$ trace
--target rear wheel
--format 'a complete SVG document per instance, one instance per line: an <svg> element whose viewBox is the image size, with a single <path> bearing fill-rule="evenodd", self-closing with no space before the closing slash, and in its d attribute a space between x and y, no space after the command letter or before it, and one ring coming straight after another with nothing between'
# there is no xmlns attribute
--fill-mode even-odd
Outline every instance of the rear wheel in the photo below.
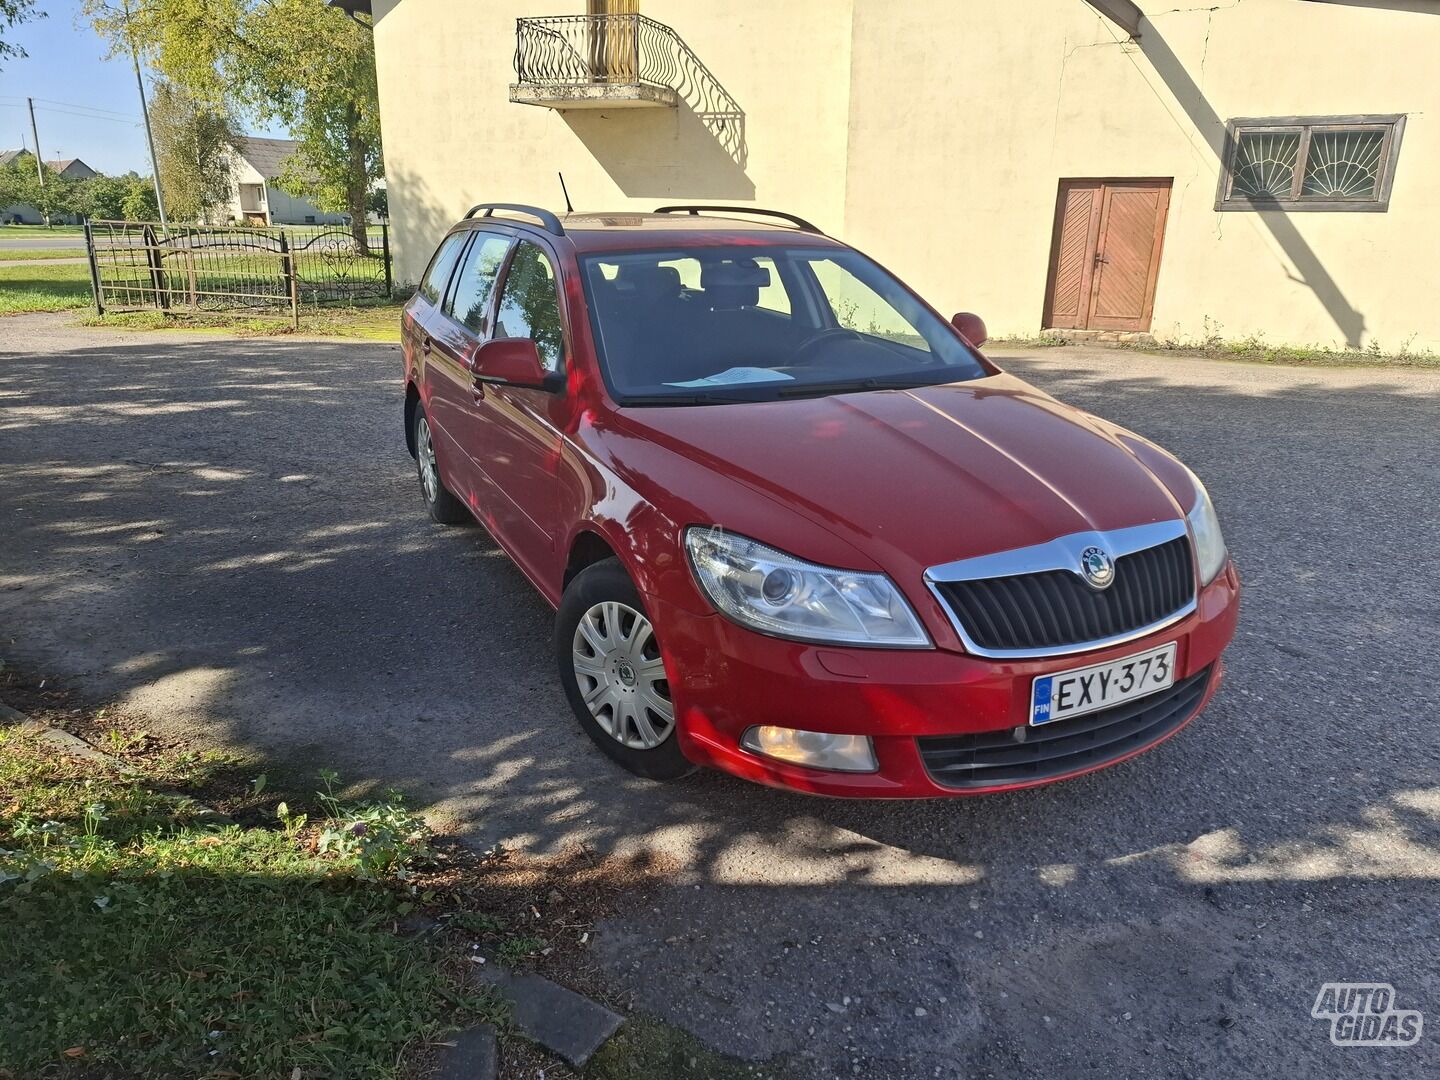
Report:
<svg viewBox="0 0 1440 1080"><path fill-rule="evenodd" d="M603 752L635 774L655 780L675 779L693 771L694 766L681 754L675 734L676 720L668 681L656 635L634 585L617 560L607 559L582 570L566 589L557 617L555 644L562 683L581 726Z"/></svg>
<svg viewBox="0 0 1440 1080"><path fill-rule="evenodd" d="M432 519L443 524L457 524L468 520L470 516L463 503L452 495L444 485L439 472L431 428L423 408L417 405L415 409L415 425L414 438L417 468L422 497Z"/></svg>

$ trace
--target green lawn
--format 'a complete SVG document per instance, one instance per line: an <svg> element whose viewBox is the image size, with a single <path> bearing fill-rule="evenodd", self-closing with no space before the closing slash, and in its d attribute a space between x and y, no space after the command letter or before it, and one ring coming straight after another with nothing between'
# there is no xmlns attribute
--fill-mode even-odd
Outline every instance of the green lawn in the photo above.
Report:
<svg viewBox="0 0 1440 1080"><path fill-rule="evenodd" d="M23 248L8 248L0 247L0 262L4 261L70 259L86 259L86 253L84 248L63 248L45 249Z"/></svg>
<svg viewBox="0 0 1440 1080"><path fill-rule="evenodd" d="M234 765L215 753L150 759L139 778L63 755L31 733L0 728L0 965L6 990L0 997L0 1076L111 1077L393 1078L406 1075L414 1050L460 1024L503 1016L491 1001L459 987L437 946L394 935L393 922L410 907L404 884L407 867L428 857L428 831L392 796L380 802L345 806L330 796L331 774L309 820L281 804L244 826L215 820L189 796Z"/></svg>
<svg viewBox="0 0 1440 1080"><path fill-rule="evenodd" d="M14 314L23 312L56 311L83 308L93 304L88 264L83 263L45 264L0 267L0 314Z"/></svg>
<svg viewBox="0 0 1440 1080"><path fill-rule="evenodd" d="M77 225L56 225L48 227L43 225L0 225L0 239L10 236L17 237L29 237L49 235L83 235L85 227Z"/></svg>

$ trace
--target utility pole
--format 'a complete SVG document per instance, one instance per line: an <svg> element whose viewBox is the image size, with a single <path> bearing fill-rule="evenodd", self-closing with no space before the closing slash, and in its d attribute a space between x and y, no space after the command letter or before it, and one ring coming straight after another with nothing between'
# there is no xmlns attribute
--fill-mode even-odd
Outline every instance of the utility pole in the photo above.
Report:
<svg viewBox="0 0 1440 1080"><path fill-rule="evenodd" d="M163 233L168 233L168 226L158 172L158 159L156 154L141 71L133 36L130 32L130 11L129 0L126 0L124 11L126 23L127 39L129 43L135 72L152 168L152 179L156 196L158 213Z"/></svg>
<svg viewBox="0 0 1440 1080"><path fill-rule="evenodd" d="M45 181L43 161L42 161L34 111L33 98L27 97L27 104L29 111L32 139L35 146L35 156L38 181L40 186L44 186Z"/></svg>

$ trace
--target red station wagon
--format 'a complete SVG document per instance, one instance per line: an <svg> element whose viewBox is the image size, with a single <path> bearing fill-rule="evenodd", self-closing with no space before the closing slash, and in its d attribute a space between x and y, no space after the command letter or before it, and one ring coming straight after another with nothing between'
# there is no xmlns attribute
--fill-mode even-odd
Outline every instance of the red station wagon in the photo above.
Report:
<svg viewBox="0 0 1440 1080"><path fill-rule="evenodd" d="M582 727L607 755L639 775L666 780L707 764L759 782L826 795L882 797L965 795L1030 787L1096 770L1151 748L1187 725L1215 692L1236 621L1240 585L1204 486L1184 465L1145 438L1058 401L1002 370L980 353L985 325L969 313L947 321L877 263L792 215L750 208L665 207L653 213L566 214L511 204L480 204L443 239L403 317L406 435L431 517L446 524L477 518L558 612L554 640L560 678Z"/></svg>

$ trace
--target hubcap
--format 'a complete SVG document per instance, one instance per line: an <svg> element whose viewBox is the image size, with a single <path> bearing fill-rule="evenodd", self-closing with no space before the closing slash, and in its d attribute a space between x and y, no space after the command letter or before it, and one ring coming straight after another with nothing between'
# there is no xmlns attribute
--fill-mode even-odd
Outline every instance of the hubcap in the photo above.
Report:
<svg viewBox="0 0 1440 1080"><path fill-rule="evenodd" d="M438 470L430 430L426 419L421 417L417 425L417 461L420 477L426 500L432 503L436 501L439 489Z"/></svg>
<svg viewBox="0 0 1440 1080"><path fill-rule="evenodd" d="M664 742L674 730L674 716L668 684L652 626L643 614L620 602L604 602L591 607L580 620L573 638L573 664L580 690L590 712L604 730L622 744L633 749L651 750Z"/></svg>

